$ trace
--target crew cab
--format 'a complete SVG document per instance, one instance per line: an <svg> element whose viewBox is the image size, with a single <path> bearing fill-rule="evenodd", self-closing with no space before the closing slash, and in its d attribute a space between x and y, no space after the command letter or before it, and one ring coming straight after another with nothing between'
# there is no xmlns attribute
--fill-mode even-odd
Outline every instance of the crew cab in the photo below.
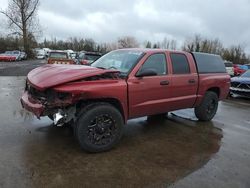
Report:
<svg viewBox="0 0 250 188"><path fill-rule="evenodd" d="M48 57L47 63L50 64L75 64L75 63L69 56L67 52L63 51L57 51L59 50L55 51L57 50L53 51L50 51Z"/></svg>
<svg viewBox="0 0 250 188"><path fill-rule="evenodd" d="M122 135L124 124L130 119L145 116L156 116L160 114L164 117L168 112L180 109L194 108L195 114L200 121L209 121L214 117L217 111L218 101L226 98L229 92L230 80L230 76L226 72L224 63L220 56L202 53L193 53L155 49L123 49L110 52L94 62L91 66L73 65L46 65L35 69L30 72L27 77L26 87L21 99L22 106L29 111L33 112L38 118L42 116L47 116L53 120L55 124L70 123L74 128L75 135L81 147L90 152L99 152L111 149L117 144Z"/></svg>

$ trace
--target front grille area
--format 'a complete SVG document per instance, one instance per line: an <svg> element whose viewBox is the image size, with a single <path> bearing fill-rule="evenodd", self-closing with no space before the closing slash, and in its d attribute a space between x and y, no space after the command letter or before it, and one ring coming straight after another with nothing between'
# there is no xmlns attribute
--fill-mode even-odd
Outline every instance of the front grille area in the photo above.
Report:
<svg viewBox="0 0 250 188"><path fill-rule="evenodd" d="M238 82L231 82L231 87L239 87L237 86L241 84Z"/></svg>
<svg viewBox="0 0 250 188"><path fill-rule="evenodd" d="M250 85L246 84L241 84L237 87L244 89L250 89Z"/></svg>
<svg viewBox="0 0 250 188"><path fill-rule="evenodd" d="M250 84L246 84L237 82L232 82L231 85L231 87L245 89L250 89Z"/></svg>
<svg viewBox="0 0 250 188"><path fill-rule="evenodd" d="M53 101L54 99L54 92L51 90L40 91L33 87L29 84L27 84L26 89L29 95L30 95L35 99L36 99L40 101Z"/></svg>

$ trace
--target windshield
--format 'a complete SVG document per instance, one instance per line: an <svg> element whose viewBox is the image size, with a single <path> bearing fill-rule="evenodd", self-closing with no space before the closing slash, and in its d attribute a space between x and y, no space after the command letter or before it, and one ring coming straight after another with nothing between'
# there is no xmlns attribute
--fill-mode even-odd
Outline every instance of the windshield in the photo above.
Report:
<svg viewBox="0 0 250 188"><path fill-rule="evenodd" d="M130 50L116 50L118 51L113 51L103 56L94 62L91 66L100 68L109 69L113 69L118 70L122 73L127 74L130 70L138 61L143 54L144 53L140 51Z"/></svg>
<svg viewBox="0 0 250 188"><path fill-rule="evenodd" d="M50 54L50 58L62 58L67 59L67 53L57 52L51 52Z"/></svg>
<svg viewBox="0 0 250 188"><path fill-rule="evenodd" d="M12 53L18 55L20 52L19 51L15 51Z"/></svg>
<svg viewBox="0 0 250 188"><path fill-rule="evenodd" d="M250 78L250 70L247 71L240 76L241 77L246 77Z"/></svg>

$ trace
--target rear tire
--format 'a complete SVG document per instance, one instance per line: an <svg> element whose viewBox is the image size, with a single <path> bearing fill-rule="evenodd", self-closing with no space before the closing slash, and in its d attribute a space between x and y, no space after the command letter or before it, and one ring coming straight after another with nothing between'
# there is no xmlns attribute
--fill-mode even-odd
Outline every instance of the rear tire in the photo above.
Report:
<svg viewBox="0 0 250 188"><path fill-rule="evenodd" d="M207 91L200 105L196 107L194 111L197 118L201 121L210 121L215 115L217 111L218 107L218 97L216 93L211 91Z"/></svg>
<svg viewBox="0 0 250 188"><path fill-rule="evenodd" d="M115 146L120 140L122 136L124 122L121 113L113 106L107 103L94 103L96 104L91 104L85 107L79 114L75 127L75 135L82 149L93 153L97 152L101 152L109 150Z"/></svg>

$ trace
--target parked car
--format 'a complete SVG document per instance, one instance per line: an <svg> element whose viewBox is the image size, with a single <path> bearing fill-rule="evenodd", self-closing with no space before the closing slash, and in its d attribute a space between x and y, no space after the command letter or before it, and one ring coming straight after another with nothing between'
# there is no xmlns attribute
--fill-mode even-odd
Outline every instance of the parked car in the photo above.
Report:
<svg viewBox="0 0 250 188"><path fill-rule="evenodd" d="M6 61L10 62L13 61L17 61L17 57L18 56L14 55L13 51L6 51L6 52L0 55L0 61Z"/></svg>
<svg viewBox="0 0 250 188"><path fill-rule="evenodd" d="M21 52L21 51L14 50L16 51L12 51L13 56L17 57L16 58L16 61L21 61L22 59L21 55L22 57Z"/></svg>
<svg viewBox="0 0 250 188"><path fill-rule="evenodd" d="M248 71L248 67L244 65L235 64L233 65L234 69L234 75L237 76L238 76L244 73L244 71L245 73L247 69Z"/></svg>
<svg viewBox="0 0 250 188"><path fill-rule="evenodd" d="M79 53L78 60L78 64L85 65L89 65L91 64L102 56L100 53L96 52L90 52L82 51Z"/></svg>
<svg viewBox="0 0 250 188"><path fill-rule="evenodd" d="M36 58L39 59L45 59L46 55L45 51L42 49L38 49L40 50L36 50Z"/></svg>
<svg viewBox="0 0 250 188"><path fill-rule="evenodd" d="M77 52L73 52L71 53L70 54L70 58L75 60L76 58L77 60Z"/></svg>
<svg viewBox="0 0 250 188"><path fill-rule="evenodd" d="M17 60L15 59L17 58L8 54L2 53L4 54L0 54L0 61L5 61L9 62Z"/></svg>
<svg viewBox="0 0 250 188"><path fill-rule="evenodd" d="M49 53L49 54L47 62L49 64L75 64L75 62L71 59L69 57L67 52L63 51L52 51L50 52Z"/></svg>
<svg viewBox="0 0 250 188"><path fill-rule="evenodd" d="M83 149L92 152L99 152L109 150L117 144L121 137L124 124L130 119L145 116L149 116L162 114L165 115L171 111L188 108L194 108L195 114L198 119L202 121L209 121L215 116L218 106L218 101L226 98L229 92L230 81L230 77L226 72L224 62L220 56L202 53L192 53L177 51L170 51L157 49L124 49L110 52L99 59L89 66L73 65L46 65L32 70L28 75L25 90L21 98L22 107L33 113L39 118L41 116L47 116L54 120L55 124L71 123L74 129L76 138Z"/></svg>
<svg viewBox="0 0 250 188"><path fill-rule="evenodd" d="M27 54L25 52L21 52L21 57L20 55L21 59L22 60L23 60L27 59Z"/></svg>
<svg viewBox="0 0 250 188"><path fill-rule="evenodd" d="M249 70L250 68L250 64L246 64L244 65L248 67Z"/></svg>
<svg viewBox="0 0 250 188"><path fill-rule="evenodd" d="M227 73L231 76L234 76L234 70L233 63L229 61L225 61L225 63L224 61L226 69Z"/></svg>
<svg viewBox="0 0 250 188"><path fill-rule="evenodd" d="M250 98L250 70L247 71L238 77L235 77L231 79L230 95L231 94L239 95L241 96Z"/></svg>

